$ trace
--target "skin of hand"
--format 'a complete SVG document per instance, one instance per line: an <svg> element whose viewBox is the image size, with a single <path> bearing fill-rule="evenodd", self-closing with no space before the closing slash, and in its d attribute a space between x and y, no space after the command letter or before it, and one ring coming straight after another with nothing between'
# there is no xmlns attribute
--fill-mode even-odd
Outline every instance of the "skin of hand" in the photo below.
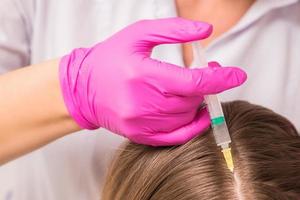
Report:
<svg viewBox="0 0 300 200"><path fill-rule="evenodd" d="M212 33L212 26L206 23L178 18L169 18L167 19L145 20L137 22L125 28L106 40L90 48L75 49L69 54L63 57L60 63L60 76L62 91L66 106L74 119L82 128L89 129L105 128L113 132L128 138L134 142L148 145L157 146L179 145L188 141L202 132L209 126L210 120L206 109L198 109L203 101L203 96L209 94L215 94L240 85L246 80L246 73L236 67L223 67L209 66L199 69L187 69L168 63L155 60L150 57L153 48L158 45L163 44L184 43L204 39Z"/></svg>

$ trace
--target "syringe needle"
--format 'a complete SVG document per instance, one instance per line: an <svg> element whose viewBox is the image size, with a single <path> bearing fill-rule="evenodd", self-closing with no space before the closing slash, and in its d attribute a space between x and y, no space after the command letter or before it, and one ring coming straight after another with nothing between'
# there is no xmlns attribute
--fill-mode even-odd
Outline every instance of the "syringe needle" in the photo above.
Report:
<svg viewBox="0 0 300 200"><path fill-rule="evenodd" d="M228 168L232 173L234 168L233 161L231 152L231 148L224 148L226 149L222 149L222 152L226 162Z"/></svg>

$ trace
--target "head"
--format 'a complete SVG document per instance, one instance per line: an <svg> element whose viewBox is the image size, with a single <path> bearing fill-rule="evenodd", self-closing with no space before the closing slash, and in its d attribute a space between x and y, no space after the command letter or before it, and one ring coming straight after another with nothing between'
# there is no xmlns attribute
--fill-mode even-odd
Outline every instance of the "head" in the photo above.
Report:
<svg viewBox="0 0 300 200"><path fill-rule="evenodd" d="M224 113L232 140L232 152L234 164L234 173L230 172L219 148L215 143L211 128L203 134L181 146L165 147L156 148L127 142L118 152L108 174L103 193L103 200L166 200L237 199L253 199L262 200L276 199L285 200L299 199L300 195L300 138L295 128L288 120L268 109L242 101L236 101L223 104Z"/></svg>

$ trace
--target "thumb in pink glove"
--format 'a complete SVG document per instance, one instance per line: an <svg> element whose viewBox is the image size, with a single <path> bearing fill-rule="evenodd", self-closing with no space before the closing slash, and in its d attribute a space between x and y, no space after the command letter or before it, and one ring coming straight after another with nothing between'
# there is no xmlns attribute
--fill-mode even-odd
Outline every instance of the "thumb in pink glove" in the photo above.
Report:
<svg viewBox="0 0 300 200"><path fill-rule="evenodd" d="M81 127L87 129L96 129L102 127L120 135L124 136L137 143L158 146L176 145L184 143L196 136L209 126L210 120L207 111L199 108L203 100L203 95L217 93L241 85L246 79L246 74L238 68L232 67L209 67L198 69L187 69L150 58L153 47L160 44L183 43L202 39L208 37L212 31L212 26L202 22L192 21L179 18L168 18L170 19L146 20L140 21L127 27L106 40L90 48L75 49L70 54L63 57L60 63L60 73L61 87L65 102L70 114Z"/></svg>

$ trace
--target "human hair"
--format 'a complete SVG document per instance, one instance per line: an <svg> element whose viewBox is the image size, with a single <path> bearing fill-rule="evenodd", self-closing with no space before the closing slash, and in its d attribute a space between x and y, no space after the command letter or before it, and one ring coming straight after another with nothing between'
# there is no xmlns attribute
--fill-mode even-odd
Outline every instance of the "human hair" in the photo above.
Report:
<svg viewBox="0 0 300 200"><path fill-rule="evenodd" d="M211 127L202 134L183 145L168 147L153 147L126 142L120 149L111 165L102 194L103 200L208 200L230 199L272 200L289 200L300 199L300 138L296 129L287 119L266 108L243 101L235 101L222 104L224 113L232 140L231 146L234 165L234 174L229 171L219 147L215 144Z"/></svg>

